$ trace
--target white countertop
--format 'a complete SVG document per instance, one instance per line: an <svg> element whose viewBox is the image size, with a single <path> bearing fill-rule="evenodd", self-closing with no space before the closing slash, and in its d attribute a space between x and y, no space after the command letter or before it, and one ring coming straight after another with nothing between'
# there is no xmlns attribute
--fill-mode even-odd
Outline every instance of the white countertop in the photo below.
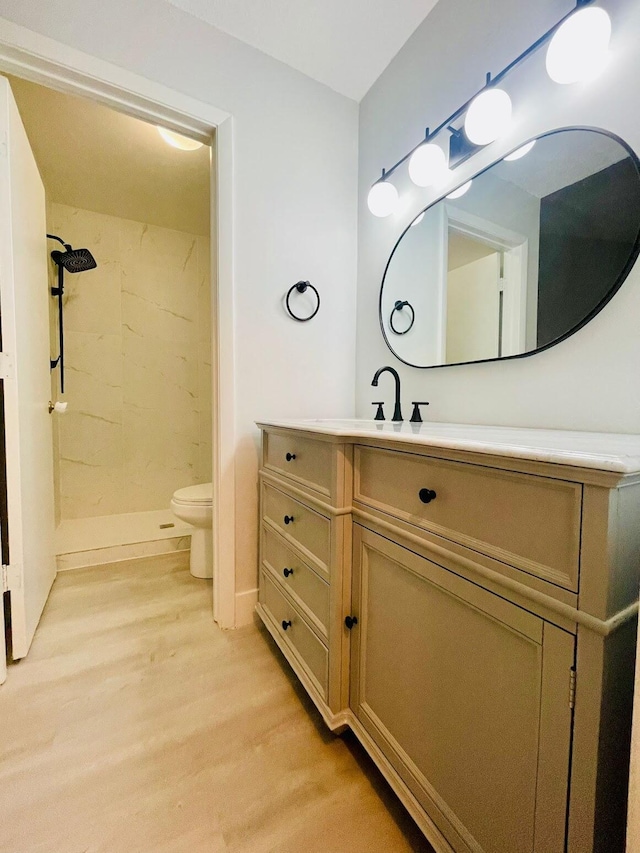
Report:
<svg viewBox="0 0 640 853"><path fill-rule="evenodd" d="M640 472L640 435L504 427L426 422L415 424L406 421L399 423L364 420L311 419L307 420L271 420L258 422L260 426L294 429L352 439L377 437L425 446L480 452L539 461L617 472L627 474Z"/></svg>

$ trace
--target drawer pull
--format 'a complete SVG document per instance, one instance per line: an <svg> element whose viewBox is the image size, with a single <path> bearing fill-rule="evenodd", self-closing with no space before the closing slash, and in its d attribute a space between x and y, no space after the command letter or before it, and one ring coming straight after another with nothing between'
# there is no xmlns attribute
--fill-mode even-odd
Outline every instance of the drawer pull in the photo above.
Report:
<svg viewBox="0 0 640 853"><path fill-rule="evenodd" d="M347 617L346 615L344 622L347 629L351 630L354 626L354 625L358 624L358 619L356 616L352 616L354 617L348 615Z"/></svg>
<svg viewBox="0 0 640 853"><path fill-rule="evenodd" d="M288 576L293 575L294 571L293 569L289 568L284 568L283 570L283 574L285 578L290 577Z"/></svg>
<svg viewBox="0 0 640 853"><path fill-rule="evenodd" d="M296 459L296 455L291 453L287 452L285 457L287 462L288 462L292 461Z"/></svg>
<svg viewBox="0 0 640 853"><path fill-rule="evenodd" d="M281 623L283 630L285 631L292 626L292 624L291 620L283 620Z"/></svg>
<svg viewBox="0 0 640 853"><path fill-rule="evenodd" d="M428 504L437 497L436 493L433 489L423 488L419 492L419 498L422 503Z"/></svg>
<svg viewBox="0 0 640 853"><path fill-rule="evenodd" d="M284 518L284 524L287 525L293 522L294 522L294 517L292 516L285 515Z"/></svg>

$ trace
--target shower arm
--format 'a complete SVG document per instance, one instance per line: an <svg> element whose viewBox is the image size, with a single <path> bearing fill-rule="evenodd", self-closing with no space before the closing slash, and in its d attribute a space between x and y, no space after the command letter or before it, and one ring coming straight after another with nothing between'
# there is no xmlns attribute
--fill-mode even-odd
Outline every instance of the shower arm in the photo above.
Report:
<svg viewBox="0 0 640 853"><path fill-rule="evenodd" d="M67 251L71 250L71 245L64 242L59 236L51 234L46 234L46 238L53 239L57 241L62 244Z"/></svg>

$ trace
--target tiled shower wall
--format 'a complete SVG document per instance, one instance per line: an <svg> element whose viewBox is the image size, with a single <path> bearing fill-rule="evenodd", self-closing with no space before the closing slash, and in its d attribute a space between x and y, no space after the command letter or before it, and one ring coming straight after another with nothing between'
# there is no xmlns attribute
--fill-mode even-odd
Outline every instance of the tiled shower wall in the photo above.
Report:
<svg viewBox="0 0 640 853"><path fill-rule="evenodd" d="M54 444L58 486L59 516L66 519L167 508L172 494L177 488L211 480L211 303L209 238L51 203L48 229L76 247L88 247L98 263L97 269L65 277L65 395L69 410L57 418L57 439ZM57 354L57 340L52 340L52 355Z"/></svg>

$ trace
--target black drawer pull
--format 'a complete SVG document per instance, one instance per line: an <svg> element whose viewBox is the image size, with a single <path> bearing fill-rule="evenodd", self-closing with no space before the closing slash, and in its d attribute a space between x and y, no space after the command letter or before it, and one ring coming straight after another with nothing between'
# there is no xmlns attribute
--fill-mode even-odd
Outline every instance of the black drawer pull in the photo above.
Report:
<svg viewBox="0 0 640 853"><path fill-rule="evenodd" d="M296 455L291 453L287 452L285 457L287 462L288 462L292 461L296 459Z"/></svg>
<svg viewBox="0 0 640 853"><path fill-rule="evenodd" d="M423 488L419 492L419 498L422 503L428 504L437 497L436 493L433 489Z"/></svg>
<svg viewBox="0 0 640 853"><path fill-rule="evenodd" d="M285 621L284 619L281 624L284 631L285 631L292 626L292 624L291 620Z"/></svg>
<svg viewBox="0 0 640 853"><path fill-rule="evenodd" d="M358 619L356 616L352 616L354 617L348 615L347 617L346 615L344 622L347 629L351 630L354 626L354 625L358 624Z"/></svg>
<svg viewBox="0 0 640 853"><path fill-rule="evenodd" d="M294 517L292 516L285 515L284 518L284 524L287 525L293 522L294 522Z"/></svg>
<svg viewBox="0 0 640 853"><path fill-rule="evenodd" d="M285 578L290 577L288 576L293 575L294 571L293 569L289 568L284 568L283 570L283 574Z"/></svg>

